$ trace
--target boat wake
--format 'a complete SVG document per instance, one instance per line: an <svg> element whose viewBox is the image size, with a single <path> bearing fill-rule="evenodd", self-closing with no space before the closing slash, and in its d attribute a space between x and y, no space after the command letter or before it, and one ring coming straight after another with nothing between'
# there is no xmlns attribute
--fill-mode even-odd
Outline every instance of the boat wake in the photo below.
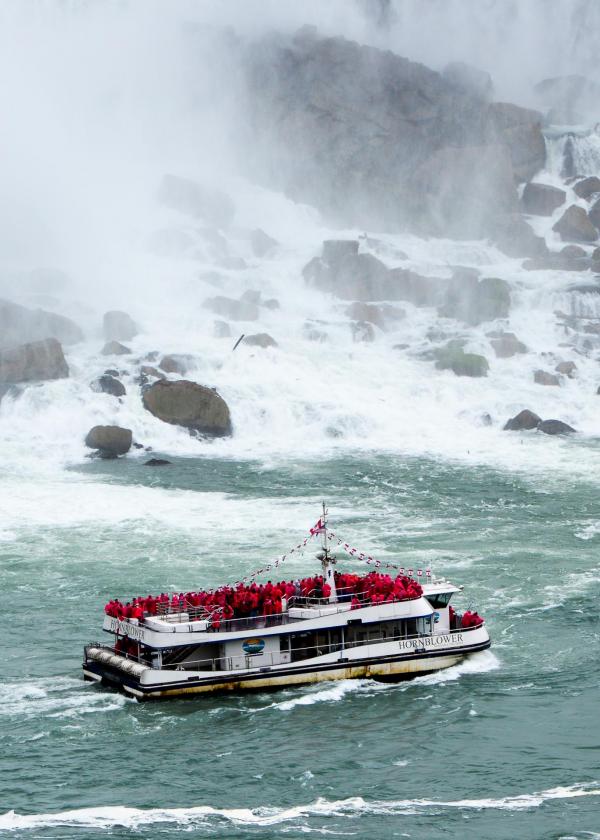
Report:
<svg viewBox="0 0 600 840"><path fill-rule="evenodd" d="M0 687L0 718L27 718L31 717L42 718L70 718L85 714L114 711L133 701L121 695L109 695L98 692L90 692L80 680L64 677L56 677L6 683Z"/></svg>
<svg viewBox="0 0 600 840"><path fill-rule="evenodd" d="M289 808L260 807L253 809L222 809L209 806L199 806L187 808L170 808L140 809L122 806L93 807L50 814L20 814L10 811L0 817L0 831L10 831L60 827L78 827L108 829L117 826L130 829L161 823L173 823L183 826L201 825L220 820L225 820L237 825L267 826L314 817L354 818L368 814L391 816L439 813L452 809L482 811L480 810L521 811L537 808L551 801L600 796L600 780L592 783L557 787L539 792L496 798L449 800L420 799L367 801L361 797L332 801L320 798L314 802Z"/></svg>
<svg viewBox="0 0 600 840"><path fill-rule="evenodd" d="M333 703L341 701L349 695L371 695L378 692L406 691L420 685L435 685L454 681L465 675L486 673L500 668L500 661L491 651L487 650L472 655L463 662L444 670L418 677L406 682L391 684L368 679L358 680L342 680L326 687L312 687L303 690L301 695L249 710L253 713L274 709L287 712L299 707L310 706L319 703Z"/></svg>

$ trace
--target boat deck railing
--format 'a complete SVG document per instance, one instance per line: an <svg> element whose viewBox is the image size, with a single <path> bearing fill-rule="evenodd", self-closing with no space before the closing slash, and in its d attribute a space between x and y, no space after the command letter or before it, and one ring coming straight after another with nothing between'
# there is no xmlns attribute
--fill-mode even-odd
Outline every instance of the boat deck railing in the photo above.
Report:
<svg viewBox="0 0 600 840"><path fill-rule="evenodd" d="M403 634L336 642L324 644L315 644L291 649L234 656L226 656L189 660L177 663L164 663L159 666L161 670L185 671L189 670L206 671L258 670L263 669L268 670L275 665L296 664L306 659L310 659L339 651L342 655L337 662L346 662L343 653L347 650L373 645L398 641L412 642L414 652L426 652L425 640L438 636L450 636L467 633L479 629L485 622L475 627L459 628L432 633ZM92 642L86 647L98 647L129 660L150 667L157 667L153 662L144 657L132 653L120 652L113 647L100 642Z"/></svg>
<svg viewBox="0 0 600 840"><path fill-rule="evenodd" d="M169 624L186 623L201 620L208 621L207 632L230 632L238 630L270 628L304 620L305 618L290 615L290 609L314 609L319 610L333 608L341 612L352 608L351 601L355 597L361 607L370 606L372 602L367 595L337 589L337 600L332 602L327 598L316 596L312 592L304 596L295 594L286 603L286 609L281 612L264 615L253 615L235 618L224 618L220 606L209 609L199 606L194 606L185 601L181 605L158 604L156 614L152 616L169 622ZM386 601L383 603L398 603L413 600L408 597Z"/></svg>

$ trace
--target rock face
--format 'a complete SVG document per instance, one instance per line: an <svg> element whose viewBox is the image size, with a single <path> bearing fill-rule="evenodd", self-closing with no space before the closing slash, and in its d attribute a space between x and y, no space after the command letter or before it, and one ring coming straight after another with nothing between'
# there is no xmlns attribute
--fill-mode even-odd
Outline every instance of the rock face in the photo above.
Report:
<svg viewBox="0 0 600 840"><path fill-rule="evenodd" d="M226 228L232 223L235 213L235 207L231 199L224 193L194 181L168 173L163 179L158 190L158 199L165 205L218 228Z"/></svg>
<svg viewBox="0 0 600 840"><path fill-rule="evenodd" d="M116 426L105 426L99 425L92 428L85 437L85 445L90 448L98 450L101 457L108 458L115 458L128 452L132 444L132 434L131 430Z"/></svg>
<svg viewBox="0 0 600 840"><path fill-rule="evenodd" d="M112 340L106 343L100 352L103 355L125 355L131 353L131 349L117 341Z"/></svg>
<svg viewBox="0 0 600 840"><path fill-rule="evenodd" d="M160 420L175 425L179 425L204 435L215 437L231 435L232 430L230 412L227 404L217 392L209 388L187 380L174 381L157 381L145 391L142 398L144 407Z"/></svg>
<svg viewBox="0 0 600 840"><path fill-rule="evenodd" d="M522 204L524 212L528 214L543 216L551 216L554 211L566 201L566 191L550 185L530 182L525 187L522 197Z"/></svg>
<svg viewBox="0 0 600 840"><path fill-rule="evenodd" d="M479 281L471 275L456 273L448 285L444 302L439 311L441 316L455 318L471 325L475 326L489 320L508 317L510 309L510 287L505 280L498 278L485 278Z"/></svg>
<svg viewBox="0 0 600 840"><path fill-rule="evenodd" d="M581 198L587 199L595 193L600 193L600 179L596 176L590 176L576 182L573 187L575 193Z"/></svg>
<svg viewBox="0 0 600 840"><path fill-rule="evenodd" d="M530 410L524 409L514 417L509 419L504 426L504 430L510 430L515 431L536 429L542 421L538 415Z"/></svg>
<svg viewBox="0 0 600 840"><path fill-rule="evenodd" d="M13 383L33 381L51 380L68 377L69 371L60 342L53 338L49 338L42 341L32 342L0 351L0 383Z"/></svg>
<svg viewBox="0 0 600 840"><path fill-rule="evenodd" d="M560 382L559 378L554 374L539 369L534 372L534 382L541 385L548 386L559 386Z"/></svg>
<svg viewBox="0 0 600 840"><path fill-rule="evenodd" d="M123 384L118 379L111 375L104 374L92 383L92 389L104 393L117 397L125 396L126 390Z"/></svg>
<svg viewBox="0 0 600 840"><path fill-rule="evenodd" d="M558 435L574 433L577 431L574 428L562 421L552 419L546 420L539 423L538 430L549 435Z"/></svg>
<svg viewBox="0 0 600 840"><path fill-rule="evenodd" d="M559 233L563 241L588 242L592 242L596 240L598 236L598 232L584 209L575 205L571 205L554 225L553 230Z"/></svg>
<svg viewBox="0 0 600 840"><path fill-rule="evenodd" d="M83 340L84 336L80 328L71 320L67 317L40 309L32 310L0 298L0 347L7 347L26 342L40 341L49 338L54 338L64 344L73 344Z"/></svg>
<svg viewBox="0 0 600 840"><path fill-rule="evenodd" d="M461 237L492 233L497 215L516 209L515 181L528 180L546 161L539 113L505 103L489 104L474 76L451 68L445 76L395 54L339 38L318 37L314 29L304 28L294 36L268 35L246 47L247 144L257 152L251 164L262 180L285 191L292 199L309 202L345 226L391 229L407 226L418 231L447 232Z"/></svg>
<svg viewBox="0 0 600 840"><path fill-rule="evenodd" d="M138 334L138 329L135 323L126 312L114 310L105 313L103 319L103 329L105 340L129 341Z"/></svg>
<svg viewBox="0 0 600 840"><path fill-rule="evenodd" d="M213 333L214 337L219 338L226 338L231 337L231 330L228 323L222 320L215 320L213 323Z"/></svg>
<svg viewBox="0 0 600 840"><path fill-rule="evenodd" d="M485 101L489 101L492 97L493 91L493 86L492 79L489 73L473 66L459 61L447 64L442 73L444 79L461 91L468 93Z"/></svg>
<svg viewBox="0 0 600 840"><path fill-rule="evenodd" d="M256 333L258 334L246 335L244 338L244 343L251 346L259 347L265 349L269 347L277 347L278 345L276 341L267 333Z"/></svg>

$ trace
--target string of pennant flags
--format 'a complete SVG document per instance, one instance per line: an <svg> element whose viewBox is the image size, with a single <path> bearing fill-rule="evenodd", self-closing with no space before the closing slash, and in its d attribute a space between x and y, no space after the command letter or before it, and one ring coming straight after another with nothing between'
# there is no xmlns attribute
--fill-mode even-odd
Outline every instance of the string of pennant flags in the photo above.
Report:
<svg viewBox="0 0 600 840"><path fill-rule="evenodd" d="M378 560L351 546L340 538L332 530L326 530L327 540L337 543L337 547L342 549L350 556L369 565L373 565L377 569L381 568L395 570L410 577L414 576L415 570L394 564ZM235 584L246 583L262 574L269 572L277 568L291 555L304 549L312 538L320 534L325 530L320 519L315 526L310 529L309 535L274 562L252 572L238 580ZM431 568L418 568L415 573L419 579L424 575L429 580L432 576Z"/></svg>
<svg viewBox="0 0 600 840"><path fill-rule="evenodd" d="M359 551L340 538L333 531L327 531L327 539L337 542L337 547L341 547L349 556L364 562L368 565L372 565L376 568L381 568L397 570L401 574L406 574L411 578L414 574L415 570L412 568L407 568L375 559L371 556ZM416 571L417 577L421 577L425 574L426 578L431 578L432 574L430 568L425 569L419 568Z"/></svg>

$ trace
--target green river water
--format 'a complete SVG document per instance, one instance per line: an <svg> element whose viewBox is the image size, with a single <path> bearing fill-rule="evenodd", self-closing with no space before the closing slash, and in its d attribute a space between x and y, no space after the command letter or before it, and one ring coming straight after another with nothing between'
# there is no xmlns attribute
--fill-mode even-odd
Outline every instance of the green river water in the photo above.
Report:
<svg viewBox="0 0 600 840"><path fill-rule="evenodd" d="M26 523L0 545L0 626L5 656L0 708L1 834L45 838L148 837L302 837L308 834L357 837L587 838L600 836L600 737L597 604L600 593L596 527L598 508L596 485L549 478L532 480L488 469L367 455L273 466L234 461L181 459L169 467L151 470L134 461L97 462L67 473L56 493L71 487L73 509L58 524ZM109 597L224 583L276 557L298 542L317 518L322 495L328 500L332 528L349 542L384 559L427 566L466 587L456 605L477 607L488 623L493 649L443 673L392 686L368 681L345 682L254 694L142 705L81 681L81 647L99 636L103 604ZM285 562L285 577L314 569L312 550ZM118 509L124 492L139 500L140 512ZM151 493L157 497L156 516L143 506ZM360 570L358 561L341 556L340 566Z"/></svg>

